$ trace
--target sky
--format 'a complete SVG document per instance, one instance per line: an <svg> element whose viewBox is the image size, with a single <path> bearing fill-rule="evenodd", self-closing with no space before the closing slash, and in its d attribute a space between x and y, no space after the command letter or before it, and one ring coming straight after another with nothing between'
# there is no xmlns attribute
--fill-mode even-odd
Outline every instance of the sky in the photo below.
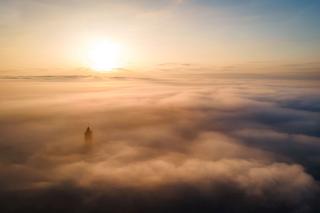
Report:
<svg viewBox="0 0 320 213"><path fill-rule="evenodd" d="M0 5L0 56L1 60L0 69L2 74L23 74L30 70L39 75L43 74L45 70L50 70L53 74L61 69L67 75L69 70L86 68L87 44L99 38L106 39L121 44L125 50L122 56L123 60L121 67L126 68L156 66L160 64L194 64L198 66L230 66L257 63L273 64L277 65L319 63L320 49L320 30L318 26L320 2L316 0L241 0L237 1L233 0L220 1L216 0L159 0L155 1L139 0L112 0L106 1L94 0L90 1L80 0L59 0L55 1L47 0L1 0Z"/></svg>

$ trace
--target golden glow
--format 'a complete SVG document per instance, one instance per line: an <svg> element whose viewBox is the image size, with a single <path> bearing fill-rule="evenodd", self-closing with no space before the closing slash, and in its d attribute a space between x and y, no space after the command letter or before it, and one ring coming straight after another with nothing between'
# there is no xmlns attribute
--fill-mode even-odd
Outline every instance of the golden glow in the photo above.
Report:
<svg viewBox="0 0 320 213"><path fill-rule="evenodd" d="M122 54L122 50L123 48L118 44L113 42L102 40L98 41L98 40L89 45L89 46L87 54L88 62L88 66L92 69L99 72L111 71L116 68L119 68L122 64L122 57L121 59Z"/></svg>

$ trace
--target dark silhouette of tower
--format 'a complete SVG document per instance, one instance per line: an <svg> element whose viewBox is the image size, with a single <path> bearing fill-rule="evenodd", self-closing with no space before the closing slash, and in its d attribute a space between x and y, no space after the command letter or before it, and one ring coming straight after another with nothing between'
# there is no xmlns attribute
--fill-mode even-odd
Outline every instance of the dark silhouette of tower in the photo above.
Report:
<svg viewBox="0 0 320 213"><path fill-rule="evenodd" d="M92 139L93 141L93 133L91 129L89 128L91 127L87 127L87 128L84 134L85 143L85 147L89 149L92 148L92 143L93 145Z"/></svg>

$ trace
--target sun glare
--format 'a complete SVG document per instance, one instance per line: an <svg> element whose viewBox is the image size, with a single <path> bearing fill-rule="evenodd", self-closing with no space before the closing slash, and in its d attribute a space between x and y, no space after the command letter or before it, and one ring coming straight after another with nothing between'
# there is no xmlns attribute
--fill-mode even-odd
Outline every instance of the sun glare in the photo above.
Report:
<svg viewBox="0 0 320 213"><path fill-rule="evenodd" d="M121 65L122 59L121 61L122 48L119 44L112 42L101 40L103 41L96 41L89 45L87 57L88 59L88 66L93 70L100 72L106 72L111 71L116 68L119 68Z"/></svg>

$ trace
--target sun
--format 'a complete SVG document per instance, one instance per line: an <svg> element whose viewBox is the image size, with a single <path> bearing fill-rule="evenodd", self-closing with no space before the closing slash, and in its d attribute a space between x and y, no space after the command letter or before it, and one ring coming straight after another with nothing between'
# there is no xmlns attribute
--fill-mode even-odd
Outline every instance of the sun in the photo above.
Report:
<svg viewBox="0 0 320 213"><path fill-rule="evenodd" d="M103 40L96 41L92 42L89 46L87 52L87 59L89 68L95 71L100 72L107 72L120 67L122 62L122 47L121 45L114 42Z"/></svg>

